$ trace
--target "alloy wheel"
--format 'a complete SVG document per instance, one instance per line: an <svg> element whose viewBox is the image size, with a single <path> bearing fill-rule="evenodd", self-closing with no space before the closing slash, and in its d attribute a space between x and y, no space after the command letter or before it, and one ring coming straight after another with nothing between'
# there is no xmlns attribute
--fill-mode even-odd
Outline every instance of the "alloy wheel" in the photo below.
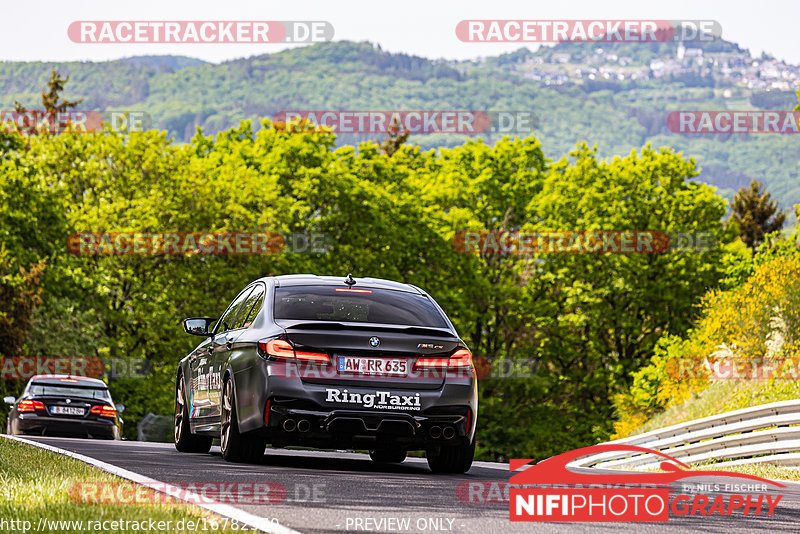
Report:
<svg viewBox="0 0 800 534"><path fill-rule="evenodd" d="M174 426L174 435L176 443L181 440L183 424L184 410L184 386L182 376L178 383L176 394Z"/></svg>
<svg viewBox="0 0 800 534"><path fill-rule="evenodd" d="M230 438L231 424L232 402L232 386L230 380L225 382L222 405L221 448L225 452L228 448Z"/></svg>

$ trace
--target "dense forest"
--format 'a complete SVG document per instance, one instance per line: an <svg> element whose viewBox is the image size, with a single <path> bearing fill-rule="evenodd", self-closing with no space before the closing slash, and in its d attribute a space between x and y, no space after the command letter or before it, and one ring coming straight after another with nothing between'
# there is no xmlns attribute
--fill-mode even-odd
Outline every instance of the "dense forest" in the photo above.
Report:
<svg viewBox="0 0 800 534"><path fill-rule="evenodd" d="M115 400L126 404L126 436L135 436L135 424L148 412L171 413L176 363L197 341L181 332L180 319L191 316L215 316L246 282L264 275L304 272L381 277L412 283L426 289L444 306L479 361L496 369L522 367L525 372L488 373L480 382L479 458L543 457L610 436L614 419L613 396L627 389L633 373L649 362L656 344L665 332L683 333L689 326L700 297L723 276L723 260L745 252L724 245L737 237L723 229L724 201L709 187L695 181L696 163L670 150L643 147L624 158L604 163L587 144L578 144L568 158L548 161L537 138L505 139L491 146L478 140L432 152L405 144L390 157L373 143L337 148L332 133L291 134L264 119L257 132L248 121L215 137L196 135L188 144L176 145L159 131L5 137L0 160L0 265L3 327L0 342L4 356L84 357L144 362L145 376L107 376ZM69 236L82 232L243 231L325 233L331 249L317 254L284 252L258 255L74 255ZM709 247L652 254L503 254L492 248L465 252L452 240L460 230L528 232L614 230L704 233L713 236ZM5 380L0 387L14 394L23 383Z"/></svg>
<svg viewBox="0 0 800 534"><path fill-rule="evenodd" d="M731 201L735 190L755 179L761 180L786 208L800 202L797 166L792 135L676 135L666 128L666 114L673 110L733 109L791 109L796 99L790 91L760 91L732 85L706 74L684 74L655 79L631 80L600 79L549 85L520 74L520 66L536 58L549 62L554 54L570 53L574 62L586 61L594 53L592 44L565 43L531 52L527 50L473 61L444 61L386 52L368 43L333 42L214 64L183 57L141 57L109 62L30 63L0 62L0 108L12 109L14 99L34 107L52 66L71 78L66 97L85 97L82 108L100 111L127 109L147 113L152 127L165 130L179 143L189 142L199 125L207 136L235 126L245 118L253 121L289 110L433 110L532 111L539 119L534 132L548 158L559 159L581 139L597 145L598 157L623 156L644 144L667 145L696 159L700 172L697 180L716 186L723 197ZM629 56L635 65L645 65L662 54L674 55L677 43L605 43L606 52ZM452 134L411 135L410 142L425 148L462 145L465 136ZM725 40L702 44L707 52L722 51L744 59L748 52ZM372 134L350 134L337 137L340 146L376 139ZM487 131L478 135L490 144L502 137Z"/></svg>
<svg viewBox="0 0 800 534"><path fill-rule="evenodd" d="M772 228L766 220L777 212L754 183L751 197L739 196L730 221L725 196L709 184L693 155L675 149L687 142L701 154L736 145L737 155L762 143L761 138L691 139L658 133L658 111L619 109L617 98L649 102L657 86L588 92L582 87L544 88L478 63L465 66L384 53L368 44L334 43L216 65L201 64L185 58L145 58L114 63L64 65L72 77L63 96L88 109L145 108L157 127L138 132L114 131L29 135L0 133L0 354L4 363L20 357L92 358L103 363L114 399L126 405L126 437L136 436L136 424L149 412L168 415L172 410L176 364L197 341L181 333L180 318L216 315L246 282L262 276L302 272L379 277L412 283L426 289L444 307L474 354L480 376L477 456L482 459L541 458L621 434L689 395L683 383L673 388L664 355L701 354L720 337L696 337L716 310L709 300L727 294L727 308L736 308L740 298L774 309L775 300L764 300L747 289L748 279L764 271L769 258L795 261L793 241L780 241L784 254L773 255L774 235L760 249L739 239L743 227ZM547 127L530 135L459 140L434 136L353 143L324 130L296 132L283 123L244 117L288 109L481 109L480 103L492 102L496 109L534 109ZM328 248L313 253L284 250L257 255L149 254L75 254L75 232L256 232L324 235ZM466 232L573 233L602 231L704 236L702 246L660 247L653 253L519 253L492 246L466 250L457 238ZM751 167L731 167L734 157L706 163L733 190L752 177L749 169L795 161L782 147L785 137L770 136L770 151L752 155ZM6 99L34 107L34 91L24 80L53 85L38 74L45 64L2 64ZM177 112L187 115L184 136L157 124ZM109 373L108 362L136 362L137 374ZM762 179L778 199L791 198L774 176ZM0 380L3 393L18 394L24 381ZM777 286L796 279L796 264L787 264ZM562 115L546 114L542 102L565 104ZM672 87L676 104L697 89ZM750 199L762 208L756 223L746 208ZM662 144L635 144L651 131ZM561 150L564 156L551 157L547 142ZM605 158L602 146L621 155ZM583 112L570 109L568 103L580 102ZM571 129L570 116L584 127ZM796 315L796 298L786 314Z"/></svg>

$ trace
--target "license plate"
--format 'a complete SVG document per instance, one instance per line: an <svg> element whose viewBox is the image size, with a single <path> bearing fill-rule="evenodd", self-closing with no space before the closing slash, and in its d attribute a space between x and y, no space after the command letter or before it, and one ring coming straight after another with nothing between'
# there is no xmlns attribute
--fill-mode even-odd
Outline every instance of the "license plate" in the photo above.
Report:
<svg viewBox="0 0 800 534"><path fill-rule="evenodd" d="M51 414L64 415L75 415L80 416L84 415L84 409L77 407L55 406L51 407Z"/></svg>
<svg viewBox="0 0 800 534"><path fill-rule="evenodd" d="M338 359L338 370L343 373L350 373L364 375L397 376L407 376L408 361L403 359L365 358L358 357L340 356Z"/></svg>

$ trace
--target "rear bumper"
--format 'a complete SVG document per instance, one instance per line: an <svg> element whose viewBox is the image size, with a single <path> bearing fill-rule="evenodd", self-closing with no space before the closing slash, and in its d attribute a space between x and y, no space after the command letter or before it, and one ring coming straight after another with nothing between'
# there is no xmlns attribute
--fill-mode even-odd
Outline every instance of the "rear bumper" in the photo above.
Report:
<svg viewBox="0 0 800 534"><path fill-rule="evenodd" d="M304 403L289 399L273 398L270 402L268 424L257 432L275 446L296 445L305 445L317 447L364 448L399 447L409 449L425 449L433 446L464 445L471 441L471 427L474 423L474 415L468 406L440 407L421 414L393 413L377 413L373 411L353 410L324 410L296 407Z"/></svg>
<svg viewBox="0 0 800 534"><path fill-rule="evenodd" d="M20 414L16 420L12 420L12 431L23 434L57 436L114 439L116 424L110 420L85 420L39 416L35 414Z"/></svg>
<svg viewBox="0 0 800 534"><path fill-rule="evenodd" d="M372 448L382 445L418 450L436 446L472 443L474 439L478 411L476 378L473 371L448 373L434 382L423 383L404 383L389 379L344 383L336 377L308 380L287 372L274 362L259 360L256 364L233 373L234 389L240 432L262 435L273 446L297 445L319 448ZM209 423L208 435L218 435L218 419Z"/></svg>

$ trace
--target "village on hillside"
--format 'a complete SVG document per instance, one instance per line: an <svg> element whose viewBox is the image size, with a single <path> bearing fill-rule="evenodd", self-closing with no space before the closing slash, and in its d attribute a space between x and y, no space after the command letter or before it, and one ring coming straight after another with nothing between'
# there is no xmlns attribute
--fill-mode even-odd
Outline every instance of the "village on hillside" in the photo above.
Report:
<svg viewBox="0 0 800 534"><path fill-rule="evenodd" d="M525 61L514 66L514 72L526 78L543 82L547 85L560 84L585 80L640 80L666 78L688 74L711 77L731 85L764 90L790 90L796 87L800 76L800 67L769 57L754 58L745 53L729 52L708 52L701 48L686 47L680 43L674 55L653 58L648 64L637 64L633 58L596 47L593 54L576 61L569 52L554 52L549 59L540 55L533 55Z"/></svg>

